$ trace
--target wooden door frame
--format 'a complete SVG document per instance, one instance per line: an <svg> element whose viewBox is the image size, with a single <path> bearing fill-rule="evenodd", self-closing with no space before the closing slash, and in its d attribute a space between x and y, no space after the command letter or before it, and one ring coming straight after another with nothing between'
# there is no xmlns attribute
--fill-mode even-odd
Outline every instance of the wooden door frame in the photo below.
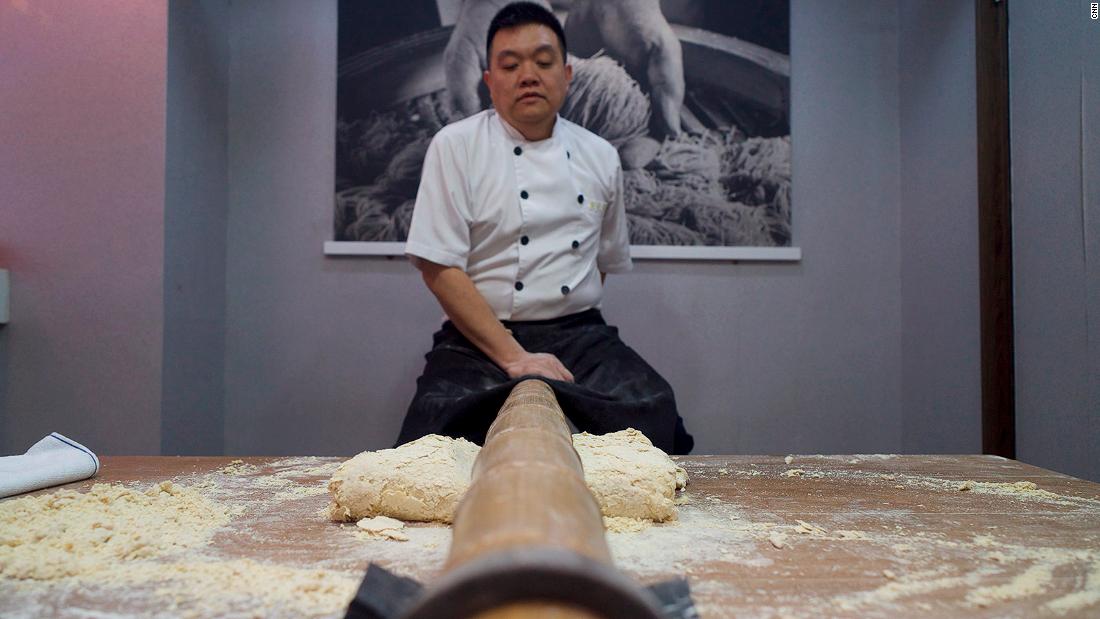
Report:
<svg viewBox="0 0 1100 619"><path fill-rule="evenodd" d="M1013 293L1012 232L1008 49L1008 0L975 0L978 206L980 287L982 448L983 453L1016 458Z"/></svg>

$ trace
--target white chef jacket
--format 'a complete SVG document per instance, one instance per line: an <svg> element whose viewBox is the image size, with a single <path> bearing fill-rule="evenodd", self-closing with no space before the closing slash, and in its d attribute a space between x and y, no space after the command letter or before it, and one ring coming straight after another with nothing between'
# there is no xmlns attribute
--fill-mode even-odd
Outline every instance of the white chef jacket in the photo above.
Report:
<svg viewBox="0 0 1100 619"><path fill-rule="evenodd" d="M490 109L444 127L435 135L427 151L405 251L414 261L420 259L464 270L500 320L539 320L555 318L599 306L603 294L599 273L623 272L632 269L622 184L622 169L616 149L602 138L558 116L550 139L531 142Z"/></svg>

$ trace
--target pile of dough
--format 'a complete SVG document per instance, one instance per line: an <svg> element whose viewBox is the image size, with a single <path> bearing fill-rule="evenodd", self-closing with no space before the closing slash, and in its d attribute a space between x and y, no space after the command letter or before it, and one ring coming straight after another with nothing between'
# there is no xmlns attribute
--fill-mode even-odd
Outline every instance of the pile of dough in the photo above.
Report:
<svg viewBox="0 0 1100 619"><path fill-rule="evenodd" d="M330 514L334 520L352 521L379 516L387 516L406 521L427 521L452 522L455 509L470 484L472 467L480 448L469 441L436 435L429 435L396 448L361 453L340 466L328 484L332 499ZM578 434L573 436L574 447L581 458L586 481L605 517L640 519L662 522L676 519L675 492L686 485L686 473L639 431L629 429L604 435Z"/></svg>
<svg viewBox="0 0 1100 619"><path fill-rule="evenodd" d="M429 435L396 448L361 453L340 465L328 484L332 500L329 513L333 520L353 521L376 516L387 516L406 521L432 521L451 522L456 507L469 485L473 463L480 448L469 441L434 435Z"/></svg>
<svg viewBox="0 0 1100 619"><path fill-rule="evenodd" d="M586 482L599 504L603 515L610 518L632 518L661 522L676 519L675 492L686 485L686 473L672 461L666 453L655 447L647 437L636 429L628 429L603 435L579 434L573 436L574 447L581 458Z"/></svg>

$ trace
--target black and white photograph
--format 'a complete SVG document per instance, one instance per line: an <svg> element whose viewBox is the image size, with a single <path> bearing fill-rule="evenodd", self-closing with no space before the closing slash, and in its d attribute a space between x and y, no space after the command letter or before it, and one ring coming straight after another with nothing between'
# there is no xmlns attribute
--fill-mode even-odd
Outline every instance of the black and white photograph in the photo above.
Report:
<svg viewBox="0 0 1100 619"><path fill-rule="evenodd" d="M624 199L633 254L643 257L720 257L706 252L717 248L790 248L792 244L789 5L786 0L540 0L563 22L573 78L560 116L601 136L617 149L623 168ZM349 243L378 245L383 250L363 252L400 254L409 228L425 152L433 136L441 127L491 107L481 75L486 66L485 42L489 21L507 0L339 0L336 155L333 246Z"/></svg>

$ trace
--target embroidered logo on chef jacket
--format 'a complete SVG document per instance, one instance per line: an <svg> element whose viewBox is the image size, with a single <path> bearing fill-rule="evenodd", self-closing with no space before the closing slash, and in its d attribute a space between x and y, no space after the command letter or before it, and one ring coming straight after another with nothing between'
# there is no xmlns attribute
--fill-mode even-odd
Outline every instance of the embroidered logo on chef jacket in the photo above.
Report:
<svg viewBox="0 0 1100 619"><path fill-rule="evenodd" d="M512 298L512 315L522 315L536 308L566 309L591 299L592 304L597 303L601 292L598 273L595 267L600 226L607 202L588 198L578 185L576 172L564 137L556 135L549 139L512 147L517 194L517 205L523 222L515 245L518 256Z"/></svg>

